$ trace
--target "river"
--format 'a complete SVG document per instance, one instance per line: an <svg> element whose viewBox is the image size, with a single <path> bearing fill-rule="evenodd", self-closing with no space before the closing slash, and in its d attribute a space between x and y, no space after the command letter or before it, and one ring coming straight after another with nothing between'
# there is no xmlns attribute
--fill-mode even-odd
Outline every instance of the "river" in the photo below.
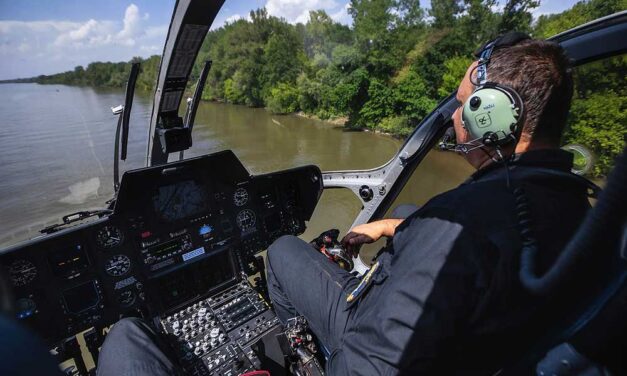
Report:
<svg viewBox="0 0 627 376"><path fill-rule="evenodd" d="M117 116L112 115L110 108L123 103L123 91L118 89L100 89L59 85L17 84L0 85L0 234L0 246L6 246L37 235L40 228L60 221L63 215L86 209L101 208L113 193L112 174L114 138ZM372 168L381 165L394 156L402 142L393 138L366 132L350 132L329 123L292 115L276 116L264 110L225 104L202 102L198 110L193 136L195 145L185 155L189 157L229 149L234 151L251 173L256 174L308 164L316 164L323 170ZM453 187L469 174L470 169L459 157L449 153L431 152L417 170L398 202L422 203L434 194ZM360 207L360 202L345 190L329 190L324 193L304 238L309 239L325 229L336 227L343 231L347 230ZM121 171L142 167L145 159L148 125L152 106L150 94L136 94L132 110L127 161L121 163Z"/></svg>

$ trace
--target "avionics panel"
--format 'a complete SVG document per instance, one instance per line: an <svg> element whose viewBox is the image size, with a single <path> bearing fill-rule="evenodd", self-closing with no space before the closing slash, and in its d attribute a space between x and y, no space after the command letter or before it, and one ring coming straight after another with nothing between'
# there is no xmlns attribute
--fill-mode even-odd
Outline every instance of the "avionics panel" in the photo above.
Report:
<svg viewBox="0 0 627 376"><path fill-rule="evenodd" d="M302 233L322 192L321 173L316 166L308 166L252 177L232 152L227 151L170 164L131 171L124 173L113 215L66 229L0 251L0 264L9 280L15 298L16 316L52 344L91 327L104 327L127 315L154 317L233 286L242 279L242 272L250 256L263 249L280 235Z"/></svg>
<svg viewBox="0 0 627 376"><path fill-rule="evenodd" d="M321 173L316 166L308 166L285 171L257 176L251 176L232 152L227 151L180 162L127 172L123 177L114 215L127 221L131 239L136 244L143 269L148 276L159 276L198 261L219 250L237 248L245 257L264 250L272 241L284 234L299 234L303 232L322 191Z"/></svg>

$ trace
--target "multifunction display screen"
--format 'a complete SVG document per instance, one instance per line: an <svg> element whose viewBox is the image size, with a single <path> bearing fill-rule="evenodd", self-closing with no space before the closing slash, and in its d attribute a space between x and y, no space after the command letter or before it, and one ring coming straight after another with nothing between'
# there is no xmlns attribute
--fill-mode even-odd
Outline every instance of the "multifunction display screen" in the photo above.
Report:
<svg viewBox="0 0 627 376"><path fill-rule="evenodd" d="M66 290L63 293L63 297L67 311L71 313L77 314L94 307L100 302L100 296L96 287L95 281L89 281L87 282Z"/></svg>
<svg viewBox="0 0 627 376"><path fill-rule="evenodd" d="M192 180L187 180L174 184L158 187L152 198L154 210L159 218L163 221L170 222L193 216L210 209L209 195L205 187Z"/></svg>

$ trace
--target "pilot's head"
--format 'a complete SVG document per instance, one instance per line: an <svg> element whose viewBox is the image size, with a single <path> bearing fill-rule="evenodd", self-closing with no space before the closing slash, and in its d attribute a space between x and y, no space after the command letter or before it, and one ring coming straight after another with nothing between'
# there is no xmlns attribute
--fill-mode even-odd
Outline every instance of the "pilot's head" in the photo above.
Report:
<svg viewBox="0 0 627 376"><path fill-rule="evenodd" d="M562 48L557 43L540 40L526 39L511 46L494 49L487 67L489 81L512 88L521 97L524 107L524 114L518 129L517 142L510 142L502 145L503 154L522 153L529 150L553 148L559 147L570 105L573 91L573 83L570 63ZM476 87L477 62L473 62L468 68L457 92L457 98L462 105L453 113L453 119L457 142L459 144L467 143L473 139L463 124L462 119L463 104L471 97ZM482 147L466 154L466 159L477 169L489 163L495 152L494 148Z"/></svg>

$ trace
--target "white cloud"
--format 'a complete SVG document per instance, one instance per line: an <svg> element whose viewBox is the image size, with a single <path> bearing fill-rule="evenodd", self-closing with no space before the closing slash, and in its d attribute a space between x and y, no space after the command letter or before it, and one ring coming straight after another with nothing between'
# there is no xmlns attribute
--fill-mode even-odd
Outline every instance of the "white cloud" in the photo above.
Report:
<svg viewBox="0 0 627 376"><path fill-rule="evenodd" d="M333 0L268 0L265 6L269 14L275 16L285 18L289 23L307 22L309 18L309 11L322 9L329 11L336 9L338 7L338 3Z"/></svg>
<svg viewBox="0 0 627 376"><path fill-rule="evenodd" d="M133 46L135 42L134 38L140 34L140 25L139 8L134 4L130 4L126 9L124 18L123 23L123 29L116 35L122 43Z"/></svg>
<svg viewBox="0 0 627 376"><path fill-rule="evenodd" d="M99 21L91 19L59 35L55 41L55 46L71 46L81 48L88 46L91 47L98 47L110 44L130 46L135 46L136 39L144 35L143 21L147 20L147 13L143 18L140 17L139 8L134 4L130 4L125 11L121 31L119 28L119 22L109 21L105 20Z"/></svg>
<svg viewBox="0 0 627 376"><path fill-rule="evenodd" d="M349 14L348 11L350 8L350 3L346 3L341 9L336 12L331 14L330 16L334 21L347 25L352 23L352 18Z"/></svg>
<svg viewBox="0 0 627 376"><path fill-rule="evenodd" d="M51 74L73 69L77 65L85 65L94 61L127 61L134 56L148 56L161 53L168 30L168 25L150 25L148 13L141 13L139 8L134 4L130 4L118 20L90 19L80 22L55 20L33 21L20 21L8 20L0 21L0 79L36 76L40 74Z"/></svg>
<svg viewBox="0 0 627 376"><path fill-rule="evenodd" d="M232 23L238 20L244 18L241 15L237 14L233 14L225 19L225 23Z"/></svg>

